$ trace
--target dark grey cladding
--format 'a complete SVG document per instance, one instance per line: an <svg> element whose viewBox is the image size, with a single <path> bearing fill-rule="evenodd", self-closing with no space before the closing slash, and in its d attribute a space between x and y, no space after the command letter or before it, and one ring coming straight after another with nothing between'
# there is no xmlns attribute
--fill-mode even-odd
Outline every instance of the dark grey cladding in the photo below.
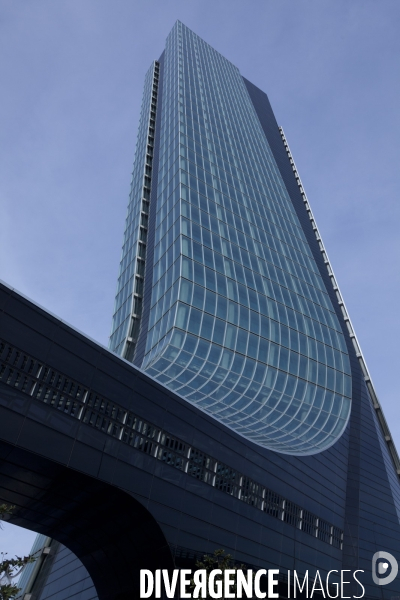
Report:
<svg viewBox="0 0 400 600"><path fill-rule="evenodd" d="M343 555L343 569L363 569L370 574L372 556L376 551L383 550L389 551L400 561L400 491L399 480L366 386L359 362L326 268L291 165L289 161L275 117L266 94L249 81L243 78L253 104L309 244L344 333L349 353L352 371L352 410L349 425L349 446L347 456L346 516ZM375 586L369 585L366 597L373 598L380 598L380 590ZM386 595L381 597L392 597L393 592L385 588ZM392 585L399 587L399 583L395 581ZM357 594L356 585L352 593Z"/></svg>
<svg viewBox="0 0 400 600"><path fill-rule="evenodd" d="M370 598L381 598L370 578L372 553L384 549L398 557L400 532L396 508L398 485L387 450L360 377L349 429L330 450L311 457L287 457L255 446L192 406L125 361L87 338L5 286L0 287L0 329L3 341L0 392L0 439L1 445L0 500L17 505L13 522L48 535L71 549L86 568L94 582L99 598L118 598L109 591L115 582L109 556L114 543L119 569L121 565L120 549L134 573L141 564L166 566L171 555L177 566L192 566L195 558L222 546L239 561L260 568L273 567L298 570L365 569L362 579ZM295 506L345 531L343 552L322 538L317 538L290 521ZM285 500L285 511L277 518L267 501L262 509L256 504L255 488L247 485L246 481L267 487ZM43 594L65 587L68 576L51 569L45 582L42 577ZM215 481L209 480L204 456L215 459ZM98 498L110 498L105 516L98 512ZM400 592L397 580L387 588L388 598ZM228 487L237 472L241 491ZM185 460L189 448L194 449L192 467ZM81 600L88 596L74 591L72 597ZM152 559L146 557L146 546L150 543ZM82 570L85 591L91 590ZM98 527L105 520L112 528ZM169 547L163 548L163 535ZM71 591L75 580L71 572Z"/></svg>
<svg viewBox="0 0 400 600"><path fill-rule="evenodd" d="M106 573L114 581L112 569L107 570L99 557L127 534L128 523L132 523L132 537L123 551L136 574L140 563L138 552L151 567L145 551L147 542L156 549L152 560L166 565L171 554L177 566L191 564L189 559L222 547L239 561L262 568L267 565L302 571L314 565L326 571L333 565L340 569L342 551L325 539L301 530L291 520L292 508L298 507L341 530L344 526L346 434L332 450L307 459L285 456L256 447L159 384L133 366L82 335L5 286L0 286L0 328L2 336L2 360L0 388L0 433L2 464L0 471L0 500L17 505L14 522L54 538L72 550L85 566L94 581L99 598L110 598L99 581L97 573ZM273 514L271 502L258 507L251 482L267 487L287 503L287 517ZM115 508L109 539L99 524L105 517L97 513L95 497L106 498L108 493ZM209 479L207 456L214 460L214 480ZM156 542L158 531L165 537L169 550L164 554L163 544ZM84 543L86 525L92 541ZM110 584L105 575L105 590ZM141 514L142 506L149 523Z"/></svg>

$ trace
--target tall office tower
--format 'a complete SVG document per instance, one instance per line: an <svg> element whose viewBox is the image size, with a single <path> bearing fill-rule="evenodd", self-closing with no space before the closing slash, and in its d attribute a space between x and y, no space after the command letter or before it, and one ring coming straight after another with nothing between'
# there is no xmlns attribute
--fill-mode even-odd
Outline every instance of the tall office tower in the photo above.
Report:
<svg viewBox="0 0 400 600"><path fill-rule="evenodd" d="M340 596L387 600L400 597L400 578L395 579L395 562L385 571L383 554L372 564L374 553L387 551L400 561L400 515L399 460L284 134L278 126L265 93L241 76L236 67L178 21L168 36L165 50L146 75L110 347L134 366L80 338L72 361L58 350L50 354L46 337L42 372L51 379L47 388L40 380L32 402L52 400L45 426L55 423L55 408L70 412L62 423L60 447L64 448L66 431L77 432L72 451L65 450L65 476L84 498L73 511L58 486L61 479L53 463L36 464L43 446L35 447L23 417L25 433L14 440L35 453L32 471L39 470L41 478L24 477L41 491L43 473L57 484L47 503L57 506L51 528L38 496L24 487L24 498L34 495L26 523L36 523L43 536L36 544L51 549L38 574L26 575L26 589L38 600L57 598L116 600L135 597L139 568L194 567L196 559L221 547L251 568L280 568L280 598L287 598L287 572L310 573L310 590L317 570L335 585L344 571ZM113 520L103 533L88 507L100 497L112 507ZM67 374L74 393L64 410L54 369ZM28 459L16 456L14 473L16 502L21 494L21 472ZM116 580L108 572L108 560L127 560ZM61 346L72 347L73 334L59 323ZM75 528L74 514L86 526L83 542ZM359 569L366 595L350 573ZM15 365L7 381L15 394ZM5 346L8 360L23 360ZM30 328L35 311L31 307L27 319ZM62 523L58 524L59 505L63 506ZM40 315L40 324L52 318Z"/></svg>
<svg viewBox="0 0 400 600"><path fill-rule="evenodd" d="M257 102L251 84L244 80L235 66L179 22L169 34L161 61L153 63L146 78L110 347L180 395L257 444L284 453L303 455L319 452L334 444L346 427L351 407L351 373L348 353L341 326L257 112Z"/></svg>

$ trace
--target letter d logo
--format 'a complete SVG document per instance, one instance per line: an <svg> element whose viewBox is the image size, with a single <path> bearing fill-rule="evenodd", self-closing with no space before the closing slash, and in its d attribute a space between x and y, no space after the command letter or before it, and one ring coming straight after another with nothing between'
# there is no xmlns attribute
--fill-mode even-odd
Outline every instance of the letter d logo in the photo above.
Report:
<svg viewBox="0 0 400 600"><path fill-rule="evenodd" d="M380 585L386 585L392 582L396 577L398 573L398 565L397 561L392 554L383 551L379 551L374 554L372 560L372 577L375 584ZM390 566L390 570L388 575L384 577L380 577L388 572Z"/></svg>

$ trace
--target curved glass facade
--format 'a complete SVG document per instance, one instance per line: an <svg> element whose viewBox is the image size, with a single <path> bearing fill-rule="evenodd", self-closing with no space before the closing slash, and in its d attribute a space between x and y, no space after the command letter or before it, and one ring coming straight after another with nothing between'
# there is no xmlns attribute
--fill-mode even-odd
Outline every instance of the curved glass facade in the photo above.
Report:
<svg viewBox="0 0 400 600"><path fill-rule="evenodd" d="M242 435L260 445L280 452L301 455L313 454L329 447L340 437L348 421L351 402L351 381L348 355L340 325L242 78L237 68L178 21L168 37L164 57L158 176L156 202L150 209L156 211L154 239L154 261L151 302L145 355L142 368L155 378Z"/></svg>

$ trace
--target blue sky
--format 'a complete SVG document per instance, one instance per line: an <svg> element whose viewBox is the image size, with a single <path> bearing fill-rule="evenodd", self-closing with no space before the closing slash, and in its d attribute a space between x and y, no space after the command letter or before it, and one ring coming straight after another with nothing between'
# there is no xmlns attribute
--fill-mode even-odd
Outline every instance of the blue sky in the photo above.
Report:
<svg viewBox="0 0 400 600"><path fill-rule="evenodd" d="M159 57L169 30L178 18L240 68L244 76L268 93L279 124L283 126L392 432L400 449L400 410L397 379L400 320L397 299L400 294L399 111L400 3L395 0L68 0L2 1L0 15L0 80L2 84L0 142L0 278L101 343L108 342L144 76L152 60ZM0 549L22 553L29 550L33 536L8 525L0 535Z"/></svg>

